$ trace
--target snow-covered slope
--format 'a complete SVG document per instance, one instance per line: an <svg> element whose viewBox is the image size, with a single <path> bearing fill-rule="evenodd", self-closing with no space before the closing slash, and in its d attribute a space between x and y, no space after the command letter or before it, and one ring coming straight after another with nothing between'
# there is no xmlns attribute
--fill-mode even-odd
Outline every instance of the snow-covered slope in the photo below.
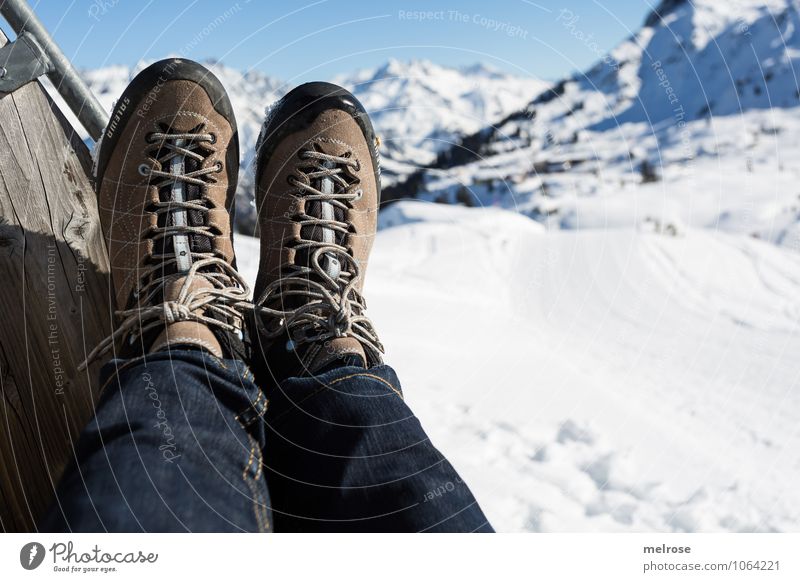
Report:
<svg viewBox="0 0 800 582"><path fill-rule="evenodd" d="M408 400L437 444L465 477L495 526L502 531L761 531L800 529L800 475L799 390L800 257L762 241L690 228L676 236L630 228L548 232L544 227L514 212L402 201L384 211L365 290L371 314L386 346L388 362L398 370ZM251 281L255 278L258 249L256 240L240 236L236 245L241 266Z"/></svg>
<svg viewBox="0 0 800 582"><path fill-rule="evenodd" d="M388 185L416 169L434 161L437 153L451 146L457 140L499 120L522 107L548 87L549 83L537 79L512 76L482 64L460 69L450 68L419 60L405 63L393 59L377 69L364 69L353 74L336 77L333 81L352 91L369 112L383 144L383 181Z"/></svg>

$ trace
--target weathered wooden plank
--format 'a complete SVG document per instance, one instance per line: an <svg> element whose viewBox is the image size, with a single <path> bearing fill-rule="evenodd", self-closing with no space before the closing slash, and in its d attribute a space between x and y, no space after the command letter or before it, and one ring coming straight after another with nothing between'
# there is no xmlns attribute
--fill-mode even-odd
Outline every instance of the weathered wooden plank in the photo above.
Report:
<svg viewBox="0 0 800 582"><path fill-rule="evenodd" d="M97 395L98 361L83 373L76 373L76 367L97 342L110 332L110 285L107 256L101 232L94 193L88 177L90 161L88 150L37 82L32 82L10 94L0 94L0 323L0 526L7 531L31 530L52 499L54 487L72 453L72 440L90 418ZM0 47L7 41L0 31Z"/></svg>

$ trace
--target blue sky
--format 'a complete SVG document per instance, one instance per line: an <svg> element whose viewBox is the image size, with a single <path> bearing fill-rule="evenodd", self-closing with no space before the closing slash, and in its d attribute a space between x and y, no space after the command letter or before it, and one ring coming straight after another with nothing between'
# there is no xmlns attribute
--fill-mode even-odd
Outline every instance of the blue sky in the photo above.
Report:
<svg viewBox="0 0 800 582"><path fill-rule="evenodd" d="M154 60L173 53L198 60L214 57L238 69L257 69L291 83L326 78L358 68L377 66L392 57L402 60L422 58L447 65L467 65L479 61L519 74L554 79L587 67L639 27L656 0L480 0L469 0L449 3L436 0L365 1L325 0L266 1L262 0L30 0L33 7L69 58L79 67L92 68L110 64L132 64L141 59Z"/></svg>

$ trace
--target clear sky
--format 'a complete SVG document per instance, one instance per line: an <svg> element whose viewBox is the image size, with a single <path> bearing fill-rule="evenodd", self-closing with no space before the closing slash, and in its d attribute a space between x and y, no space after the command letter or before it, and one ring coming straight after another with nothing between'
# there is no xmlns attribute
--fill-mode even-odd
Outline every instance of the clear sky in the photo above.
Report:
<svg viewBox="0 0 800 582"><path fill-rule="evenodd" d="M141 59L154 60L173 53L198 60L214 58L239 69L257 69L291 83L324 78L363 67L374 67L390 59L427 59L446 65L467 65L480 61L511 72L553 80L589 66L606 51L637 30L657 0L466 0L447 2L436 0L359 1L329 0L30 0L32 6L65 52L79 68L93 68L111 64L133 64Z"/></svg>

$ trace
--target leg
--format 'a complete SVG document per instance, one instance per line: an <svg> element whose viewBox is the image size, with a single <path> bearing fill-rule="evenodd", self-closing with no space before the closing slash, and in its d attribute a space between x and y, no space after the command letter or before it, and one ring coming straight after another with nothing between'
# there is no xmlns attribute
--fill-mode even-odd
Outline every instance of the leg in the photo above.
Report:
<svg viewBox="0 0 800 582"><path fill-rule="evenodd" d="M273 396L266 418L267 441L265 462L278 531L295 531L492 532L491 527L469 489L452 466L432 444L414 415L404 401L397 377L389 366L378 366L373 368L343 367L309 378L289 378Z"/></svg>
<svg viewBox="0 0 800 582"><path fill-rule="evenodd" d="M291 91L272 107L262 130L256 157L256 195L261 235L261 258L255 290L257 340L261 355L256 365L265 385L273 386L267 421L266 465L278 531L492 531L471 493L450 464L430 442L416 418L404 402L396 376L382 361L382 345L366 311L362 285L376 231L380 192L379 145L367 113L355 97L341 87L326 83L308 83Z"/></svg>
<svg viewBox="0 0 800 582"><path fill-rule="evenodd" d="M99 148L94 169L101 221L108 251L118 320L114 333L94 348L90 360L118 346L120 359L105 368L103 382L107 384L95 418L79 440L76 461L59 488L59 502L45 523L45 529L174 531L261 530L269 528L266 491L258 458L263 429L255 421L266 404L243 361L246 356L242 313L250 307L248 286L236 270L232 236L232 216L239 164L238 134L232 106L220 81L198 64L182 59L167 59L150 65L134 78L118 100Z"/></svg>
<svg viewBox="0 0 800 582"><path fill-rule="evenodd" d="M159 531L268 531L272 525L267 490L261 469L262 423L258 422L267 404L251 373L240 360L220 360L198 349L159 351L144 358L111 361L103 370L105 389L95 417L79 438L75 462L68 469L57 490L57 498L41 528L47 531Z"/></svg>

